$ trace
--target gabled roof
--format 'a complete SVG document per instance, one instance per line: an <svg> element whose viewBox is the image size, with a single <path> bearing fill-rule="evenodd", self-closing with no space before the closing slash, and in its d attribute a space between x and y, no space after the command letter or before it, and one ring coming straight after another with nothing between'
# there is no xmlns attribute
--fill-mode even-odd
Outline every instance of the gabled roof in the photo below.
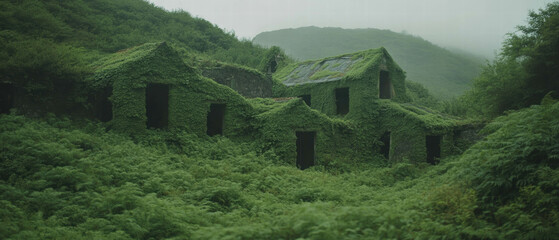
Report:
<svg viewBox="0 0 559 240"><path fill-rule="evenodd" d="M175 51L164 42L157 43L147 43L120 51L109 55L91 64L95 71L91 78L90 84L94 87L104 86L118 78L129 77L133 73L143 73L147 72L152 76L160 76L169 81L177 80L183 78L183 75L193 73L193 69L185 64Z"/></svg>
<svg viewBox="0 0 559 240"><path fill-rule="evenodd" d="M354 77L359 75L366 70L368 66L385 62L387 58L391 59L387 52L383 47L378 49L373 49L355 53L348 54L316 60L302 62L289 65L277 72L274 77L280 80L284 85L289 86L304 84L337 81L347 77Z"/></svg>
<svg viewBox="0 0 559 240"><path fill-rule="evenodd" d="M162 42L160 43L148 43L126 49L119 51L104 58L92 64L96 72L105 72L117 69L121 66L137 61L145 57L156 50L159 47L165 45L166 48L166 42Z"/></svg>

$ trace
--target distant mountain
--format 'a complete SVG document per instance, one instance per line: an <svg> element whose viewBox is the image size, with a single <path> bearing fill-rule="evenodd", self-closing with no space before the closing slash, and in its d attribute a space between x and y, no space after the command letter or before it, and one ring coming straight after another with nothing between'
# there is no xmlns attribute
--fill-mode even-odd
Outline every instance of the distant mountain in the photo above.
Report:
<svg viewBox="0 0 559 240"><path fill-rule="evenodd" d="M353 29L331 28L305 27L294 29L286 29L261 33L253 39L253 43L267 47L276 45L284 49L287 54L299 60L315 59L363 50L372 48L385 47L394 59L407 73L407 79L420 83L430 90L434 95L445 98L459 95L469 88L471 80L479 74L483 59L469 54L454 52L444 49L418 37L406 34L396 33L389 30L369 29Z"/></svg>

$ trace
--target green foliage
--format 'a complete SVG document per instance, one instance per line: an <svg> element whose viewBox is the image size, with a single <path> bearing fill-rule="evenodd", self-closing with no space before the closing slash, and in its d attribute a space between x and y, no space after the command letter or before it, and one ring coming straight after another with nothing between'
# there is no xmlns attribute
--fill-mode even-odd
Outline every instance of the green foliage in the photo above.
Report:
<svg viewBox="0 0 559 240"><path fill-rule="evenodd" d="M558 65L559 61L559 53L555 50L559 48L559 2L553 2L536 12L532 11L529 13L528 26L518 26L519 34L510 34L508 39L504 43L502 56L507 59L519 61L528 75L524 77L526 82L523 99L524 107L525 105L538 103L541 98L550 91L555 91L559 92L559 69Z"/></svg>
<svg viewBox="0 0 559 240"><path fill-rule="evenodd" d="M386 159L379 154L380 144L379 138L386 132L391 132L391 143L389 156L390 162L424 162L427 157L425 146L425 135L433 135L444 136L441 147L444 156L452 154L451 146L453 142L452 129L461 123L455 118L441 114L424 106L419 105L439 104L427 91L419 85L411 85L414 89L413 98L417 103L410 104L405 85L405 74L393 60L384 48L380 48L317 60L291 64L274 74L276 81L284 83L284 88L276 87L275 95L295 97L305 95L311 95L311 102L310 107L319 111L334 119L342 119L347 122L348 130L340 132L346 139L336 141L335 148L338 153L333 153L334 159L323 162L325 166L334 168L338 164L360 161L371 162L381 165L387 164ZM381 70L388 71L395 96L391 99L379 99L379 80ZM349 112L343 115L337 114L336 88L349 88ZM331 142L338 137L335 133L332 138L321 139L319 134L318 145L325 141ZM338 154L347 149L353 149L352 153ZM336 69L336 63L340 63L343 67ZM293 118L289 121L298 121ZM346 159L342 156L351 156Z"/></svg>
<svg viewBox="0 0 559 240"><path fill-rule="evenodd" d="M275 69L280 69L284 67L289 63L293 63L293 60L286 55L282 49L276 46L271 46L268 50L259 65L258 69L262 72L267 73L271 70L271 66L274 65Z"/></svg>
<svg viewBox="0 0 559 240"><path fill-rule="evenodd" d="M419 83L408 81L406 81L406 93L409 97L411 102L436 110L442 111L444 108L443 106L446 101L442 101L435 97L424 87ZM451 115L457 115L456 113Z"/></svg>
<svg viewBox="0 0 559 240"><path fill-rule="evenodd" d="M279 93L294 96L313 91L313 107L322 111L311 110L299 99L252 99L247 101L232 90L200 76L180 59L188 52L182 47L177 53L164 43L139 45L105 57L101 52L154 37L133 29L157 31L152 24L191 24L189 51L233 57L231 61L254 62L252 57L233 58L234 46L224 50L229 38L206 21L194 19L184 12L168 13L142 1L32 1L0 2L1 25L1 81L14 83L38 97L58 86L72 84L72 88L57 92L63 100L48 101L55 105L60 102L84 103L82 94L113 84L118 94L110 100L127 105L110 124L63 118L49 114L39 120L13 114L0 117L0 239L397 239L449 238L454 239L546 239L559 235L559 103L548 94L540 104L496 119L481 132L488 136L459 157L443 158L437 166L423 164L425 133L443 135L443 145L456 141L449 132L461 121L407 101L403 93L396 102L390 100L366 101L378 98L378 93L362 86L376 80L363 76L377 76L379 70L369 63L357 66L348 76L365 82L342 80L311 88L304 85L289 89L276 85ZM145 130L142 88L149 82L172 84L170 107L176 109L170 117L170 126L182 126L171 131ZM516 76L535 76L530 64L521 57L512 62L492 64L486 68L478 86L506 86ZM294 129L318 131L319 165L300 172L293 164L295 144ZM205 137L205 116L211 102L226 102L229 108L226 115L225 136ZM350 102L373 106L352 105L350 114L334 117L333 88L349 86L353 92ZM398 160L388 163L376 154L377 136L390 129L393 143L390 156ZM411 84L411 99L427 104L436 104L421 86ZM129 135L107 129L119 125L132 131L137 134ZM463 112L463 106L451 102L444 106L449 111ZM167 14L183 20L166 22L158 17ZM142 13L153 23L145 22L130 12ZM90 15L90 11L106 11L110 17L100 17L102 13ZM533 18L555 15L542 11ZM394 88L405 93L403 81ZM534 26L546 26L547 22L534 21ZM251 44L243 42L243 50L252 49ZM386 67L399 70L390 60ZM315 66L323 70L337 65ZM113 37L105 39L97 38L108 33ZM82 78L94 70L93 78ZM293 71L295 64L283 68ZM494 84L489 77L502 80Z"/></svg>
<svg viewBox="0 0 559 240"><path fill-rule="evenodd" d="M536 106L498 118L488 126L492 134L469 150L464 157L472 160L468 170L476 173L471 181L477 186L477 190L484 201L498 205L505 203L516 197L520 188L538 183L537 171L542 165L556 167L559 156L559 144L557 140L559 135L559 122L556 117L559 113L559 104L546 105ZM504 152L496 153L499 149L508 149ZM479 159L480 155L485 157Z"/></svg>
<svg viewBox="0 0 559 240"><path fill-rule="evenodd" d="M9 31L3 31L0 35L0 43L3 47L0 51L0 81L10 83L17 87L22 89L31 97L30 101L37 103L42 103L48 106L48 103L55 101L54 96L46 97L46 93L55 92L59 94L59 98L63 98L62 102L77 102L83 104L84 100L80 91L80 84L83 84L84 75L91 74L92 70L87 64L86 60L90 57L84 50L63 44L57 44L49 40L41 39L23 39L19 35ZM54 109L49 108L44 110L56 111Z"/></svg>
<svg viewBox="0 0 559 240"><path fill-rule="evenodd" d="M498 59L484 67L480 75L474 80L473 89L460 99L472 107L468 110L470 115L481 115L491 118L498 116L508 110L520 109L538 103L545 95L551 91L559 92L559 77L558 72L559 56L556 50L559 46L559 3L555 2L548 5L545 9L541 9L537 12L530 12L527 26L518 26L518 33L509 34Z"/></svg>
<svg viewBox="0 0 559 240"><path fill-rule="evenodd" d="M265 49L255 46L249 41L239 41L234 34L225 32L216 26L205 20L192 17L189 13L182 11L169 12L155 6L151 3L141 0L123 0L118 2L107 0L83 1L25 0L23 1L3 1L0 5L1 22L0 27L4 32L8 31L15 32L29 38L43 38L56 42L106 53L110 53L123 49L149 42L167 41L180 51L181 56L185 61L194 62L195 54L200 54L203 58L214 57L222 61L245 65L257 68L266 51Z"/></svg>
<svg viewBox="0 0 559 240"><path fill-rule="evenodd" d="M315 80L330 77L339 77L343 76L343 73L326 70L322 70L322 71L315 72L310 78L310 79Z"/></svg>
<svg viewBox="0 0 559 240"><path fill-rule="evenodd" d="M0 215L0 237L8 239L84 239L99 238L122 239L178 238L199 239L275 239L356 239L479 238L488 239L511 238L547 238L557 234L559 175L557 169L559 130L557 120L559 104L548 98L547 104L521 111L499 119L486 130L488 137L460 157L442 159L439 165L400 163L387 167L379 167L365 162L337 165L338 169L315 167L301 171L271 150L259 154L260 146L235 142L223 137L207 138L181 132L150 131L133 139L126 135L108 131L99 124L92 122L76 122L51 116L41 120L32 120L23 116L5 115L0 116ZM274 112L295 111L306 106L298 99L277 105L269 99L253 99L257 111L272 117ZM497 185L493 184L510 177L513 185ZM425 110L406 108L418 114Z"/></svg>
<svg viewBox="0 0 559 240"><path fill-rule="evenodd" d="M548 99L547 104L532 107L495 119L484 131L490 135L467 151L462 157L463 164L457 177L460 181L465 181L474 188L481 203L482 214L499 224L500 228L507 231L506 238L548 238L556 235L559 224L557 217L559 210L558 188L559 144L559 121L557 117L559 113L559 104Z"/></svg>
<svg viewBox="0 0 559 240"><path fill-rule="evenodd" d="M316 59L375 48L385 47L399 65L406 71L408 78L422 84L435 96L445 98L457 96L469 88L471 80L479 73L483 60L479 58L452 52L434 45L418 37L392 32L388 30L370 29L350 29L306 27L295 29L287 29L261 33L254 38L253 42L265 46L278 46L285 50L288 55L299 60Z"/></svg>

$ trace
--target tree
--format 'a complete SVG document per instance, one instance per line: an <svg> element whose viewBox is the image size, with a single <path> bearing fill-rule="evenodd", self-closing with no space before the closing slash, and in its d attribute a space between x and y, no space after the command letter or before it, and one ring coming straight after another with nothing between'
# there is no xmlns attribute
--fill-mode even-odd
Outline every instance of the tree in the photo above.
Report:
<svg viewBox="0 0 559 240"><path fill-rule="evenodd" d="M526 100L528 104L536 103L546 94L550 91L559 91L559 2L555 2L548 5L546 9L540 9L539 12L530 12L528 26L518 26L519 34L510 34L503 47L503 54L506 58L518 61L522 64L528 74L526 88L529 92Z"/></svg>
<svg viewBox="0 0 559 240"><path fill-rule="evenodd" d="M492 63L487 64L480 75L475 79L472 90L467 93L463 99L470 102L474 112L491 117L498 116L507 110L518 109L538 103L545 95L551 91L559 92L559 1L547 5L546 9L541 9L537 12L529 12L528 26L517 26L518 31L509 34L497 59Z"/></svg>

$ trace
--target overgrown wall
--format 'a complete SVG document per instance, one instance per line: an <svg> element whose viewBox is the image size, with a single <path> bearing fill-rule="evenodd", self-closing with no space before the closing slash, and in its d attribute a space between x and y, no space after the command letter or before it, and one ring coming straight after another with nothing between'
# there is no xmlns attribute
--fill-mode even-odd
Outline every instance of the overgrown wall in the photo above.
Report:
<svg viewBox="0 0 559 240"><path fill-rule="evenodd" d="M297 159L296 144L296 131L309 131L316 132L315 152L316 154L315 165L330 165L336 160L347 158L349 153L351 155L349 141L352 137L352 130L347 121L332 119L321 113L315 110L311 110L301 99L292 99L284 103L274 103L274 100L268 99L261 99L254 103L260 107L256 107L265 110L256 116L256 125L258 129L259 137L263 151L272 150L282 159L290 164L294 165Z"/></svg>
<svg viewBox="0 0 559 240"><path fill-rule="evenodd" d="M267 76L255 70L244 67L218 63L207 66L203 66L201 70L202 75L215 81L221 84L229 87L236 91L243 96L249 98L259 97L263 98L266 97L272 97L272 81L270 76Z"/></svg>

